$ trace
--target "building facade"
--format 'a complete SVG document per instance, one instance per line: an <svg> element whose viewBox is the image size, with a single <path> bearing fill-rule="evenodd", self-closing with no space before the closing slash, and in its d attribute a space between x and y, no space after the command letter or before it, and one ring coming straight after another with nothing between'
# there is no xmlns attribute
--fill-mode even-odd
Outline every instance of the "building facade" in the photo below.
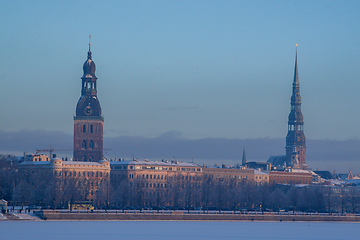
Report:
<svg viewBox="0 0 360 240"><path fill-rule="evenodd" d="M270 180L269 178L269 183L272 184L292 184L290 185L299 184L311 184L312 182L313 177L311 173L306 171L302 172L297 172L291 171L293 172L279 171L270 171L269 174Z"/></svg>
<svg viewBox="0 0 360 240"><path fill-rule="evenodd" d="M25 174L24 175L34 179L34 181L39 181L44 180L47 186L52 186L57 196L56 198L59 202L62 199L86 201L93 201L96 199L100 200L101 198L105 202L108 196L108 192L110 179L110 165L109 161L104 160L97 162L86 162L64 161L58 158L51 159L51 161L38 161L34 158L33 160L29 159L19 164L18 169Z"/></svg>
<svg viewBox="0 0 360 240"><path fill-rule="evenodd" d="M81 92L81 96L77 104L76 111L76 115L74 118L74 136L73 157L74 161L97 162L103 159L103 122L104 120L102 116L100 103L97 97L97 78L95 75L95 64L92 60L92 54L90 50L90 43L89 46L88 56L83 66L83 71Z"/></svg>

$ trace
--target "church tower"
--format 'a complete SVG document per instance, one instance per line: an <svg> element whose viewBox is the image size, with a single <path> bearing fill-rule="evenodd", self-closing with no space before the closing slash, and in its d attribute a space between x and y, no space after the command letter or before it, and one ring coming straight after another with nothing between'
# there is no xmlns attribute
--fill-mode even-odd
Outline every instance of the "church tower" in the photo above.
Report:
<svg viewBox="0 0 360 240"><path fill-rule="evenodd" d="M88 57L83 66L82 86L81 91L81 96L77 104L76 111L76 115L74 119L74 161L97 162L103 159L103 122L104 120L101 113L101 107L97 95L97 78L95 75L95 64L92 60L92 54L90 48L90 42L89 45Z"/></svg>
<svg viewBox="0 0 360 240"><path fill-rule="evenodd" d="M288 118L288 133L286 139L286 165L290 167L299 168L307 168L305 157L306 146L305 145L305 136L303 130L303 125L304 125L302 112L301 111L301 104L300 87L298 74L297 57L297 50L296 52L295 63L294 80L292 86L291 107L291 111Z"/></svg>

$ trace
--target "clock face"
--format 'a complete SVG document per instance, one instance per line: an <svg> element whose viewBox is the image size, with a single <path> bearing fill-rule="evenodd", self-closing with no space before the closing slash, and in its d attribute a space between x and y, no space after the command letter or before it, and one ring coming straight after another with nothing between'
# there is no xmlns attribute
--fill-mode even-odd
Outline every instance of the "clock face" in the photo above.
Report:
<svg viewBox="0 0 360 240"><path fill-rule="evenodd" d="M90 106L88 106L84 109L84 113L87 115L91 115L92 114L92 110Z"/></svg>
<svg viewBox="0 0 360 240"><path fill-rule="evenodd" d="M301 139L301 137L299 135L297 138L297 141L300 141Z"/></svg>

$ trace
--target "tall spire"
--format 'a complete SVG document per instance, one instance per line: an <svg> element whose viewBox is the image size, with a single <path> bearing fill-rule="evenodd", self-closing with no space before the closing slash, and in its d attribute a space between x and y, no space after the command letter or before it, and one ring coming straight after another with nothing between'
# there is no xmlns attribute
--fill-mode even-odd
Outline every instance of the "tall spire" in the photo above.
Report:
<svg viewBox="0 0 360 240"><path fill-rule="evenodd" d="M247 162L245 151L245 147L243 150L242 163L243 167Z"/></svg>
<svg viewBox="0 0 360 240"><path fill-rule="evenodd" d="M288 133L286 139L286 165L293 167L300 167L302 168L306 167L305 156L305 136L303 130L303 116L301 110L301 105L300 86L298 73L297 50L296 48L295 63L294 78L292 86L291 109L288 120ZM296 43L296 47L298 46Z"/></svg>
<svg viewBox="0 0 360 240"><path fill-rule="evenodd" d="M298 71L297 60L297 52L296 50L295 63L294 78L294 83L299 83Z"/></svg>

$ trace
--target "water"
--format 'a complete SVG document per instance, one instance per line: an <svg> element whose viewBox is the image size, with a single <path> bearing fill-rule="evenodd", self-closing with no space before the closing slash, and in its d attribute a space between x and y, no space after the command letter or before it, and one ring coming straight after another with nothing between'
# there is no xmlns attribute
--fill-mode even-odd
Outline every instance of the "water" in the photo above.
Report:
<svg viewBox="0 0 360 240"><path fill-rule="evenodd" d="M47 239L58 240L97 240L104 239L108 240L117 239L146 240L155 240L169 239L173 240L182 239L198 239L202 240L223 239L237 239L252 240L256 239L265 240L301 240L305 239L320 240L326 240L359 239L360 231L360 223L356 223L294 222L242 222L210 221L205 222L185 221L4 221L0 223L0 240L14 239L31 240Z"/></svg>

